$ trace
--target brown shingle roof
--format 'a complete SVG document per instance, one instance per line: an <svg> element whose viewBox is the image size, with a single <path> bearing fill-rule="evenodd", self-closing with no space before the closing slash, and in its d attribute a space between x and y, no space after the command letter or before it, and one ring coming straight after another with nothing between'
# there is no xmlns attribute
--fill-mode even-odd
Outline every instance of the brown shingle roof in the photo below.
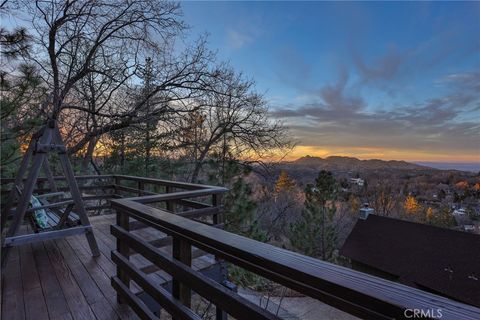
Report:
<svg viewBox="0 0 480 320"><path fill-rule="evenodd" d="M480 307L480 235L462 232L374 215L370 215L366 220L358 220L339 253L353 260L394 275L400 277L400 281L406 284L415 284L420 287L424 287L457 300ZM473 280L474 276L479 280Z"/></svg>

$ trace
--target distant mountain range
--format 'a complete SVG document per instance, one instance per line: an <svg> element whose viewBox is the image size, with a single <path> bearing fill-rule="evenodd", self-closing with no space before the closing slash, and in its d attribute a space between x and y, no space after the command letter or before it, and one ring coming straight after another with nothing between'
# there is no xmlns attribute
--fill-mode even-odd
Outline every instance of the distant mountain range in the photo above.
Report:
<svg viewBox="0 0 480 320"><path fill-rule="evenodd" d="M345 170L383 170L387 169L396 170L429 170L433 168L403 161L392 160L388 161L376 159L366 160L361 160L353 157L333 156L325 158L316 157L308 155L287 163L296 166L301 166L318 169L323 169L332 171Z"/></svg>
<svg viewBox="0 0 480 320"><path fill-rule="evenodd" d="M417 164L425 166L442 170L456 170L476 173L480 172L480 162L463 163L459 163L451 162L453 163L439 162L417 162Z"/></svg>

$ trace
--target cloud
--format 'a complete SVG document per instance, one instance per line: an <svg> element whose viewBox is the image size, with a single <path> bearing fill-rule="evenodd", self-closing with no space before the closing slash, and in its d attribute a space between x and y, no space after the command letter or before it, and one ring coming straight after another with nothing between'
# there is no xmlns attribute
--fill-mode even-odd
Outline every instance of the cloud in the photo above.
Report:
<svg viewBox="0 0 480 320"><path fill-rule="evenodd" d="M441 154L478 155L480 150L480 123L479 119L480 101L480 92L474 90L479 84L480 77L473 73L445 77L448 89L444 95L427 99L411 105L396 105L384 110L373 110L360 95L353 95L349 89L348 74L342 73L338 83L321 87L310 102L299 105L292 105L277 109L272 113L275 117L283 119L290 127L295 136L300 140L302 145L336 148L340 147L351 148L362 146L370 146L395 150L416 150L420 152Z"/></svg>
<svg viewBox="0 0 480 320"><path fill-rule="evenodd" d="M242 16L242 19L232 20L228 27L226 27L226 43L229 49L233 50L237 50L245 47L255 42L259 38L265 35L268 31L268 22L264 20L262 15L255 14L251 14L247 16L249 17Z"/></svg>
<svg viewBox="0 0 480 320"><path fill-rule="evenodd" d="M283 118L302 117L306 117L316 122L322 123L329 122L336 122L340 117L344 121L357 120L361 117L365 116L363 112L366 106L364 101L360 96L350 95L345 91L349 80L348 73L343 69L341 69L339 79L334 85L327 85L315 91L311 97L311 101L304 104L297 108L293 107L287 108L279 108L273 112L274 116Z"/></svg>
<svg viewBox="0 0 480 320"><path fill-rule="evenodd" d="M442 68L446 65L469 59L473 57L478 57L479 43L472 38L463 28L454 26L439 31L429 39L400 48L393 42L389 44L385 51L373 54L366 48L360 49L352 44L352 61L359 78L358 85L363 86L368 86L385 91L392 96L398 94L399 89L416 82L417 79L421 79L434 74L437 70ZM443 79L443 81L475 81L478 85L478 73L473 72L468 74L452 74L450 79ZM370 58L365 60L364 55Z"/></svg>
<svg viewBox="0 0 480 320"><path fill-rule="evenodd" d="M400 69L405 63L407 59L408 54L404 52L400 52L395 46L391 46L386 53L375 60L371 65L367 65L363 59L359 54L354 54L353 60L363 81L366 82L381 80L392 80L398 73Z"/></svg>
<svg viewBox="0 0 480 320"><path fill-rule="evenodd" d="M447 84L447 85L451 84L464 88L462 89L476 92L480 92L480 72L465 72L461 73L454 73L446 75L436 80L436 83L443 84Z"/></svg>
<svg viewBox="0 0 480 320"><path fill-rule="evenodd" d="M227 39L229 47L233 49L239 49L243 47L254 40L254 39L253 35L243 32L237 30L229 29L227 31Z"/></svg>

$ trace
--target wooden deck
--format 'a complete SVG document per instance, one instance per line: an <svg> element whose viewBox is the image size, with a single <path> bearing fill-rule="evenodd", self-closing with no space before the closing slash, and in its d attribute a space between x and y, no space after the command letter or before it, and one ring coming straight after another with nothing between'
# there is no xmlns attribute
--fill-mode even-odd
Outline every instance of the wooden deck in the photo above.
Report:
<svg viewBox="0 0 480 320"><path fill-rule="evenodd" d="M81 235L17 246L13 246L6 267L2 272L1 317L7 319L138 319L133 309L147 319L168 319L166 313L175 314L176 318L199 319L197 305L205 304L206 311L215 312L217 317L225 319L226 313L238 319L276 319L276 315L237 294L227 279L226 263L232 264L361 318L382 319L404 318L405 309L441 310L445 319L478 319L479 309L447 298L319 260L240 236L223 230L221 195L226 192L225 188L190 184L147 178L116 175L75 177L79 181L93 180L96 184L86 184L81 187L88 210L114 210L117 214L91 217L91 222L101 255L93 259L85 236ZM35 194L49 193L53 191L38 185ZM13 179L1 179L2 186L13 183ZM128 304L117 304L117 293ZM25 224L20 230L29 233ZM63 177L53 177L61 182ZM94 199L101 202L90 204Z"/></svg>
<svg viewBox="0 0 480 320"><path fill-rule="evenodd" d="M114 237L110 233L110 226L115 220L115 215L111 215L96 216L90 218L101 253L99 257L93 258L90 253L88 244L84 235L69 237L63 239L46 241L12 248L4 273L2 296L2 319L38 319L138 319L134 312L125 304L118 304L115 290L111 286L110 278L116 274L116 267L111 258L111 251L117 247ZM164 284L171 280L169 275L149 265L148 261L136 254L131 257L132 262L143 269L153 281ZM134 231L138 235L148 240L158 239L164 235L150 228ZM202 269L211 264L214 259L210 256L201 256L192 261L194 269ZM161 249L168 251L172 248L168 246Z"/></svg>

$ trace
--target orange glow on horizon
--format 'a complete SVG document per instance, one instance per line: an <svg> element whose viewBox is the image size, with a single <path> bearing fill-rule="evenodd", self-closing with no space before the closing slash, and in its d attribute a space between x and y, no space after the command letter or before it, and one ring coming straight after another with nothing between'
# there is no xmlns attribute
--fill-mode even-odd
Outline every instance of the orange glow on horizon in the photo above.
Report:
<svg viewBox="0 0 480 320"><path fill-rule="evenodd" d="M365 146L366 147L322 147L298 145L283 159L286 161L292 161L307 155L324 158L331 156L341 156L354 157L363 160L371 159L390 160L402 160L412 162L424 161L428 162L480 162L480 154L476 153L472 154L460 154L452 155L451 153L447 154L427 152L424 152L416 150L404 150Z"/></svg>
<svg viewBox="0 0 480 320"><path fill-rule="evenodd" d="M368 146L356 147L323 147L298 145L285 156L283 152L273 152L269 156L265 155L261 160L265 162L275 161L292 161L307 155L317 157L326 158L330 156L337 156L354 157L363 160L374 159L387 160L401 160L409 162L437 162L476 163L480 162L480 154L456 154L458 155L435 153L429 153L416 150L402 150ZM107 156L111 153L111 149L109 145L109 141L102 141L102 139L97 142L93 157L100 157ZM244 152L244 159L250 160L255 157L253 153ZM136 152L136 150L129 150L126 152Z"/></svg>

